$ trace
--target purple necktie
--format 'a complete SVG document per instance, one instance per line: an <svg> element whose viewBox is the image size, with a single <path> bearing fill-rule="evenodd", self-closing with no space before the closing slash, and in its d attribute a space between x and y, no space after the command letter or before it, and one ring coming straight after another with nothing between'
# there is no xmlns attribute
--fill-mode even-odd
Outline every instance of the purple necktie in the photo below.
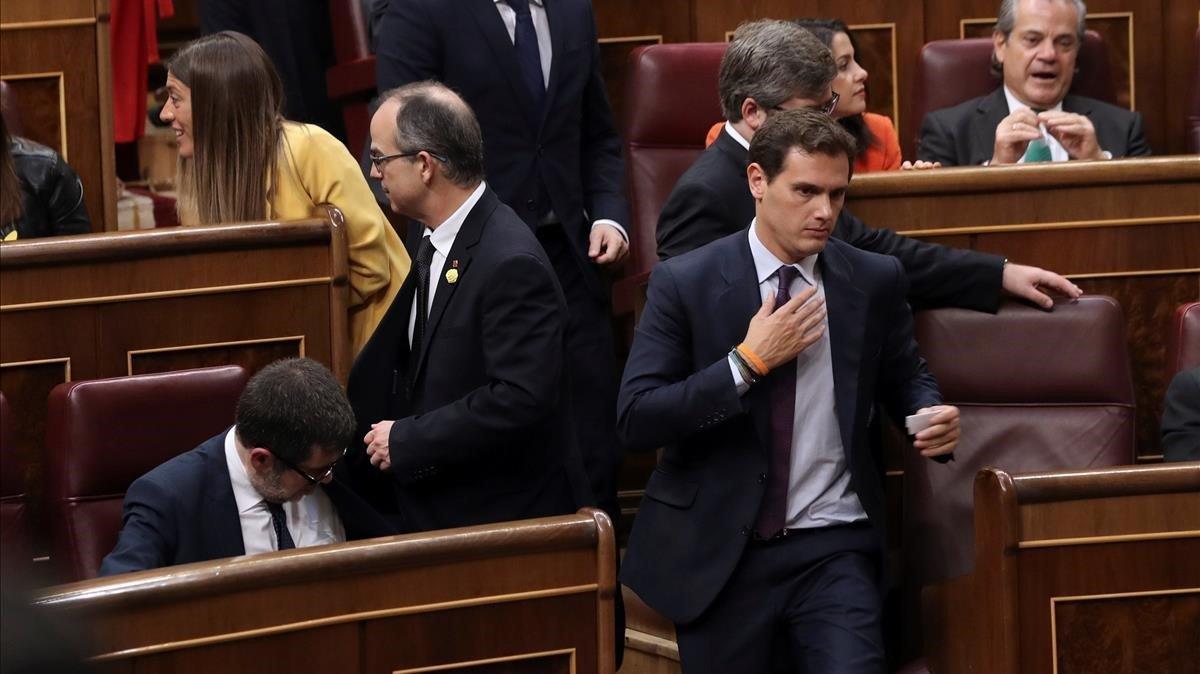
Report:
<svg viewBox="0 0 1200 674"><path fill-rule="evenodd" d="M770 538L784 528L787 515L787 500L795 409L796 385L796 363L794 359L775 367L768 376L770 403L770 452L765 493L755 526L755 531L760 537ZM791 299L790 286L799 275L799 271L793 266L781 266L777 272L779 283L775 304L776 311Z"/></svg>

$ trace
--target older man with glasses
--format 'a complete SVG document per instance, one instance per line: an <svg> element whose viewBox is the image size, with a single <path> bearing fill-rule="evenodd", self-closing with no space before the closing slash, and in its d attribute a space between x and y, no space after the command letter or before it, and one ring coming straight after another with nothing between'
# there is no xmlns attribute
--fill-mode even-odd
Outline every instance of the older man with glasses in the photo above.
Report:
<svg viewBox="0 0 1200 674"><path fill-rule="evenodd" d="M356 430L353 412L337 381L325 367L307 358L280 360L265 367L250 380L238 403L235 425L189 452L168 461L134 482L125 496L122 530L115 548L102 562L101 576L232 556L304 547L393 534L396 529L332 476Z"/></svg>
<svg viewBox="0 0 1200 674"><path fill-rule="evenodd" d="M807 108L830 113L838 101L831 87L837 70L831 53L815 36L791 21L762 20L740 25L721 63L718 81L719 95L726 122L722 133L677 182L660 214L656 234L659 258L665 260L744 229L754 215L754 202L746 181L750 140L771 115L783 110ZM884 229L872 229L843 208L832 236L861 249L898 258L910 282L908 298L914 309L950 306L995 312L1005 291L1050 310L1053 301L1042 290L1049 290L1074 298L1082 291L1060 275L1034 267L1010 263L1003 257L920 242Z"/></svg>

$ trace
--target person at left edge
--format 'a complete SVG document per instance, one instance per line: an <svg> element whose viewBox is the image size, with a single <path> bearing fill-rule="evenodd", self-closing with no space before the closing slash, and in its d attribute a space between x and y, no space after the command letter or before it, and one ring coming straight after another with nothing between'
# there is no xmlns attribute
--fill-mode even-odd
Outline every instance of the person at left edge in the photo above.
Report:
<svg viewBox="0 0 1200 674"><path fill-rule="evenodd" d="M531 231L484 181L481 131L470 108L454 93L437 82L418 82L385 93L371 124L372 170L396 212L411 219L408 240L415 268L374 334L353 365L347 387L364 442L351 450L346 466L363 492L406 531L422 531L570 513L590 502L586 480L571 434L570 415L563 402L565 303L549 260Z"/></svg>
<svg viewBox="0 0 1200 674"><path fill-rule="evenodd" d="M191 451L171 459L133 482L125 496L122 528L115 549L101 562L100 576L201 561L395 534L395 528L349 489L331 476L334 468L354 435L354 415L338 382L324 366L307 358L294 358L273 362L253 376L238 400L235 425Z"/></svg>

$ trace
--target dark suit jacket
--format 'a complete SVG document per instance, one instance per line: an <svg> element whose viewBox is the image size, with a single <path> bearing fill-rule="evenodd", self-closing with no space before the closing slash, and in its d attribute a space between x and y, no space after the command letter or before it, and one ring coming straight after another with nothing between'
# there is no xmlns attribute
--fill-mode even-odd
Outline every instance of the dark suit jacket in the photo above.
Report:
<svg viewBox="0 0 1200 674"><path fill-rule="evenodd" d="M1002 86L989 95L973 99L952 107L928 113L922 123L918 145L918 158L927 161L937 161L946 166L977 166L993 157L996 129L1001 120L1009 114L1008 104ZM1101 149L1110 152L1114 158L1150 155L1151 150L1143 136L1141 114L1083 96L1069 95L1063 99L1063 111L1086 115L1093 123Z"/></svg>
<svg viewBox="0 0 1200 674"><path fill-rule="evenodd" d="M358 356L349 375L348 394L358 420L361 438L377 420L395 419L389 438L391 477L369 465L363 446L353 449L344 464L381 510L393 512L404 530L420 531L569 513L591 501L583 495L589 489L571 432L569 411L561 396L564 366L565 303L552 268L535 236L489 188L466 218L452 246L427 319L425 343L410 391L406 391L408 352L408 325L417 275L411 273L378 328ZM413 225L407 243L414 251L424 229ZM445 273L457 262L458 278L452 284Z"/></svg>
<svg viewBox="0 0 1200 674"><path fill-rule="evenodd" d="M660 215L656 234L660 259L668 259L745 228L755 215L755 202L749 191L746 175L748 151L723 131L676 183ZM898 257L911 284L909 300L914 309L952 306L995 312L999 307L1003 257L926 243L899 235L887 229L872 229L843 208L832 235L862 250Z"/></svg>
<svg viewBox="0 0 1200 674"><path fill-rule="evenodd" d="M658 264L651 276L647 302L625 371L618 404L619 432L632 449L650 449L666 445L660 463L648 482L622 566L622 580L654 608L676 623L687 623L702 613L729 579L745 547L763 496L770 444L768 387L758 384L739 398L726 357L732 345L741 342L750 320L761 304L756 274L745 230L691 253ZM854 489L872 523L882 534L885 506L880 466L872 455L867 427L877 395L897 419L941 398L912 337L912 317L904 298L907 284L899 263L893 258L866 253L831 238L819 260L826 296L838 422Z"/></svg>
<svg viewBox="0 0 1200 674"><path fill-rule="evenodd" d="M486 178L499 197L533 227L546 208L539 195L547 195L571 242L590 289L599 296L606 294L596 267L586 256L591 221L608 218L630 228L629 208L623 193L624 178L620 144L602 79L598 44L591 4L588 0L557 0L545 3L552 43L552 63L544 114L532 113L532 101L521 80L515 47L492 0L390 0L377 35L377 81L380 92L414 81L437 79L457 91L474 110L483 131Z"/></svg>
<svg viewBox="0 0 1200 674"><path fill-rule="evenodd" d="M1165 396L1161 427L1161 436L1164 461L1200 461L1200 367L1178 372L1172 380Z"/></svg>
<svg viewBox="0 0 1200 674"><path fill-rule="evenodd" d="M138 479L130 487L124 498L123 526L115 549L101 562L100 576L236 556L245 554L239 515L230 480L224 447L226 432L222 432L193 450L169 460ZM394 527L351 491L335 480L322 486L339 512L347 538L352 540L397 534Z"/></svg>

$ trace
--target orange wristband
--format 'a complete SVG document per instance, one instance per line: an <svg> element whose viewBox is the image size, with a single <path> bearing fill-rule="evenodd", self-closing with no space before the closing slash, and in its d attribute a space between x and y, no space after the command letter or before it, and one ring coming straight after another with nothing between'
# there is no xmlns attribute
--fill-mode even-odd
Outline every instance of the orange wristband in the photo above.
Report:
<svg viewBox="0 0 1200 674"><path fill-rule="evenodd" d="M770 370L762 359L743 343L736 347L737 351L744 357L747 362L755 371L758 376L764 377L768 374Z"/></svg>

